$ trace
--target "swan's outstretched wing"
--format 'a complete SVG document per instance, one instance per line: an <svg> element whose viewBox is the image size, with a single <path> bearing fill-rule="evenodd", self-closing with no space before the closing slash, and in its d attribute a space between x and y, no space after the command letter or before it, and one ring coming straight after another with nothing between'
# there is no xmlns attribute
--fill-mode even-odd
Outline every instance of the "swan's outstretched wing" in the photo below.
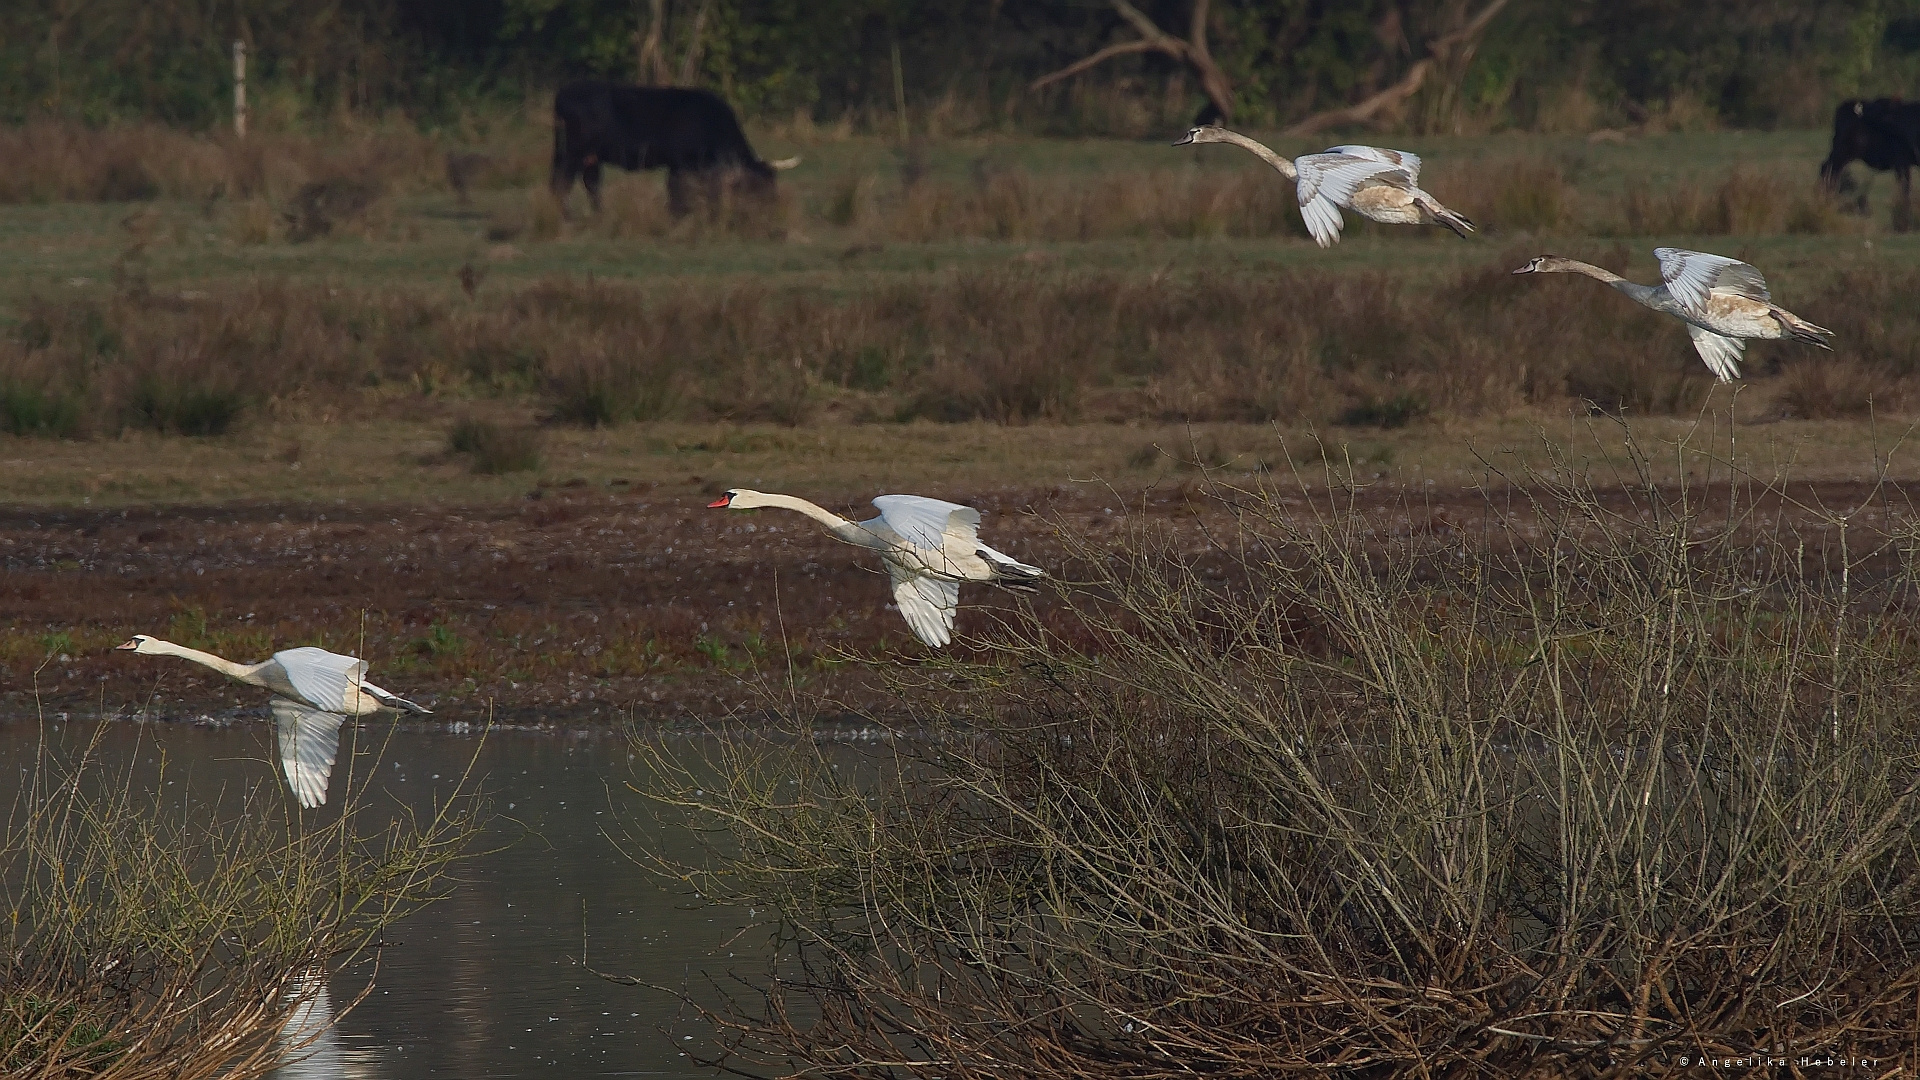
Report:
<svg viewBox="0 0 1920 1080"><path fill-rule="evenodd" d="M300 647L274 653L273 659L280 664L292 689L307 703L322 710L345 713L355 711L348 703L349 688L359 685L368 667L365 661L314 647Z"/></svg>
<svg viewBox="0 0 1920 1080"><path fill-rule="evenodd" d="M1700 313L1705 311L1708 294L1716 288L1762 302L1770 302L1770 293L1760 272L1749 264L1723 256L1671 248L1657 248L1654 253L1660 262L1662 277L1671 296L1689 312Z"/></svg>
<svg viewBox="0 0 1920 1080"><path fill-rule="evenodd" d="M1329 153L1301 157L1294 162L1298 171L1297 196L1303 220L1318 244L1326 248L1337 242L1344 223L1337 208L1349 205L1356 191L1369 183L1382 183L1408 189L1414 186L1404 170L1384 160Z"/></svg>
<svg viewBox="0 0 1920 1080"><path fill-rule="evenodd" d="M1422 159L1414 153L1355 144L1348 144L1328 148L1323 155L1341 155L1375 160L1397 167L1406 173L1412 185L1417 186Z"/></svg>
<svg viewBox="0 0 1920 1080"><path fill-rule="evenodd" d="M276 695L271 702L271 709L276 721L278 741L282 764L289 783L300 806L309 809L324 805L331 771L337 756L339 730L344 719L341 715L320 710Z"/></svg>
<svg viewBox="0 0 1920 1080"><path fill-rule="evenodd" d="M1326 248L1337 242L1345 224L1337 206L1325 198L1317 197L1309 201L1303 201L1300 206L1301 215L1309 233L1321 247Z"/></svg>
<svg viewBox="0 0 1920 1080"><path fill-rule="evenodd" d="M902 614L915 636L930 647L943 647L950 642L958 606L959 586L957 581L915 571L889 558L885 560L891 578L895 600Z"/></svg>
<svg viewBox="0 0 1920 1080"><path fill-rule="evenodd" d="M927 567L937 570L949 569L946 565L951 559L949 552L971 554L977 544L977 530L982 518L977 510L960 504L914 495L884 495L873 499L873 505L880 511L882 521L906 544L924 558Z"/></svg>
<svg viewBox="0 0 1920 1080"><path fill-rule="evenodd" d="M1740 377L1739 365L1744 353L1744 340L1715 333L1688 322L1688 329L1697 351L1707 365L1722 382L1731 382Z"/></svg>

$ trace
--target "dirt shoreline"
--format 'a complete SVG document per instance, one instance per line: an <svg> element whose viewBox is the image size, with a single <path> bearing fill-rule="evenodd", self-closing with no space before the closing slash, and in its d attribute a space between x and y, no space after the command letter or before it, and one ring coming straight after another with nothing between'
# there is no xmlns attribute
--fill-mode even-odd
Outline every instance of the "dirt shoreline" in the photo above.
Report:
<svg viewBox="0 0 1920 1080"><path fill-rule="evenodd" d="M797 514L708 511L703 492L640 486L616 492L578 488L460 509L307 503L93 510L58 507L0 508L0 607L12 616L0 636L0 717L34 716L38 711L220 721L256 715L262 694L188 664L117 655L111 648L133 633L154 633L248 661L296 644L318 644L369 658L375 681L433 706L435 723L598 726L630 722L688 724L761 715L786 693L787 679L835 701L851 722L901 713L886 674L898 666L936 672L889 602L885 577L867 555L836 543ZM1181 557L1205 560L1211 540L1231 525L1231 508L1189 483L1129 493L1088 486L940 492L984 511L983 539L1024 559L1068 574L1060 529L1104 544L1146 524L1169 526ZM1482 492L1379 485L1357 497L1379 536L1470 529L1495 504ZM1863 510L1860 525L1882 530L1905 518L1912 505L1903 486L1836 481L1802 486L1774 524L1814 536L1824 530L1810 506ZM964 592L960 633L983 633L1023 601L987 587ZM1725 487L1703 489L1704 504L1725 506ZM964 640L946 654L963 662L978 655Z"/></svg>

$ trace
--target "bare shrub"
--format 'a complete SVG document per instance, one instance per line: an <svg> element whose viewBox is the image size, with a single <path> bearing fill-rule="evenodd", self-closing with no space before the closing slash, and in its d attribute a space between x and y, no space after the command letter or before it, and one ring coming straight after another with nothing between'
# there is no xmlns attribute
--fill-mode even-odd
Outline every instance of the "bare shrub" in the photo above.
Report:
<svg viewBox="0 0 1920 1080"><path fill-rule="evenodd" d="M735 1069L797 1069L850 1077L1263 1077L1361 1069L1367 1075L1634 1076L1688 1057L1748 1055L1757 1046L1905 1062L1916 1042L1914 920L1920 913L1920 793L1908 725L1916 596L1910 518L1873 534L1833 513L1794 533L1754 514L1789 493L1738 482L1710 498L1653 483L1644 457L1640 475L1614 491L1526 476L1523 498L1497 492L1479 521L1394 531L1349 504L1350 490L1212 490L1238 523L1200 551L1143 526L1110 543L1069 533L1076 584L1060 586L1069 615L1011 616L991 633L992 666L896 679L920 733L852 768L806 735L814 704L784 686L776 696L798 737L785 743L638 739L642 790L669 820L718 837L702 864L656 858L707 900L771 913L767 966L738 974L746 997L706 1011L723 1034L709 1055Z"/></svg>
<svg viewBox="0 0 1920 1080"><path fill-rule="evenodd" d="M31 772L19 778L0 837L0 893L9 911L0 958L0 1058L9 1077L264 1078L291 1048L278 1039L285 1019L312 991L311 969L360 959L398 919L445 894L445 875L479 827L478 809L465 785L446 801L411 818L369 825L363 776L325 820L298 820L276 778L203 800L185 798L180 788L136 776L137 764L109 764L100 750L100 726L88 744L72 747L47 738Z"/></svg>

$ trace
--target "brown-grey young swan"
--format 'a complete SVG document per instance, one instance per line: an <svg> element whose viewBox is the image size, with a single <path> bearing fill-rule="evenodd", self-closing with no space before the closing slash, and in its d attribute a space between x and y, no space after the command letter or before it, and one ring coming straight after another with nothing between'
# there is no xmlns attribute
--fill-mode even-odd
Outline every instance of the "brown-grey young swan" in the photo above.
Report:
<svg viewBox="0 0 1920 1080"><path fill-rule="evenodd" d="M872 500L881 516L856 523L799 497L734 488L709 505L713 508L748 509L766 507L794 510L816 520L839 540L878 552L889 573L896 603L915 636L930 647L943 647L952 640L961 581L992 583L1030 591L1033 582L1046 576L1044 570L1020 562L980 542L976 533L982 517L976 508L915 495L883 495Z"/></svg>
<svg viewBox="0 0 1920 1080"><path fill-rule="evenodd" d="M1660 247L1653 252L1661 263L1662 285L1644 286L1585 262L1551 255L1537 257L1512 273L1580 273L1610 285L1647 307L1685 320L1697 352L1722 383L1739 378L1745 339L1792 339L1827 349L1833 333L1773 304L1761 273L1749 264L1719 255Z"/></svg>
<svg viewBox="0 0 1920 1080"><path fill-rule="evenodd" d="M1224 143L1240 146L1261 158L1288 180L1294 181L1301 215L1311 235L1323 249L1339 241L1344 222L1339 210L1343 207L1374 221L1398 224L1442 224L1463 238L1476 229L1468 219L1448 209L1417 185L1421 159L1412 153L1360 145L1342 145L1291 161L1255 140L1217 125L1194 126L1176 145Z"/></svg>
<svg viewBox="0 0 1920 1080"><path fill-rule="evenodd" d="M192 660L244 683L272 691L271 705L277 726L277 739L286 776L300 807L311 809L325 803L331 770L336 759L340 726L346 717L371 714L383 707L426 714L431 711L363 680L369 666L362 660L311 646L278 651L267 660L247 665L147 635L136 635L116 648L144 655L172 655Z"/></svg>

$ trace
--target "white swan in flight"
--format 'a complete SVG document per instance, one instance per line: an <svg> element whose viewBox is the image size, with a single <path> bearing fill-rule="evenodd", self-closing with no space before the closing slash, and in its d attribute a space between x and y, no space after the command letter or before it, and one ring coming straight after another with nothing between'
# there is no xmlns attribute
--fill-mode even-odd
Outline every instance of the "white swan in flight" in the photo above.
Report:
<svg viewBox="0 0 1920 1080"><path fill-rule="evenodd" d="M915 495L883 495L872 500L881 516L864 522L853 522L799 497L734 488L709 505L713 508L749 509L767 507L795 510L815 520L841 541L879 552L889 573L895 600L914 635L930 647L943 647L951 641L961 581L987 582L1028 591L1046 572L1020 562L978 541L977 534L982 515L972 507Z"/></svg>
<svg viewBox="0 0 1920 1080"><path fill-rule="evenodd" d="M192 660L244 683L269 689L283 768L300 807L310 809L325 803L331 770L336 759L340 726L346 717L371 714L383 707L429 714L428 709L365 681L367 662L314 647L300 647L276 652L268 660L246 665L148 635L136 635L116 648L144 655L172 655Z"/></svg>
<svg viewBox="0 0 1920 1080"><path fill-rule="evenodd" d="M1586 262L1550 255L1537 257L1512 273L1579 273L1607 283L1650 309L1673 315L1686 322L1697 352L1722 383L1738 378L1746 339L1792 339L1830 350L1831 332L1773 304L1764 278L1754 266L1723 256L1671 248L1657 248L1654 253L1661 263L1663 285L1643 286Z"/></svg>
<svg viewBox="0 0 1920 1080"><path fill-rule="evenodd" d="M1295 182L1301 217L1318 245L1325 248L1337 243L1345 223L1339 211L1343 207L1372 220L1392 224L1442 224L1463 238L1476 230L1472 222L1447 208L1417 185L1421 161L1415 154L1360 145L1342 145L1291 161L1255 140L1217 125L1194 126L1176 145L1230 143L1253 152L1287 179Z"/></svg>

